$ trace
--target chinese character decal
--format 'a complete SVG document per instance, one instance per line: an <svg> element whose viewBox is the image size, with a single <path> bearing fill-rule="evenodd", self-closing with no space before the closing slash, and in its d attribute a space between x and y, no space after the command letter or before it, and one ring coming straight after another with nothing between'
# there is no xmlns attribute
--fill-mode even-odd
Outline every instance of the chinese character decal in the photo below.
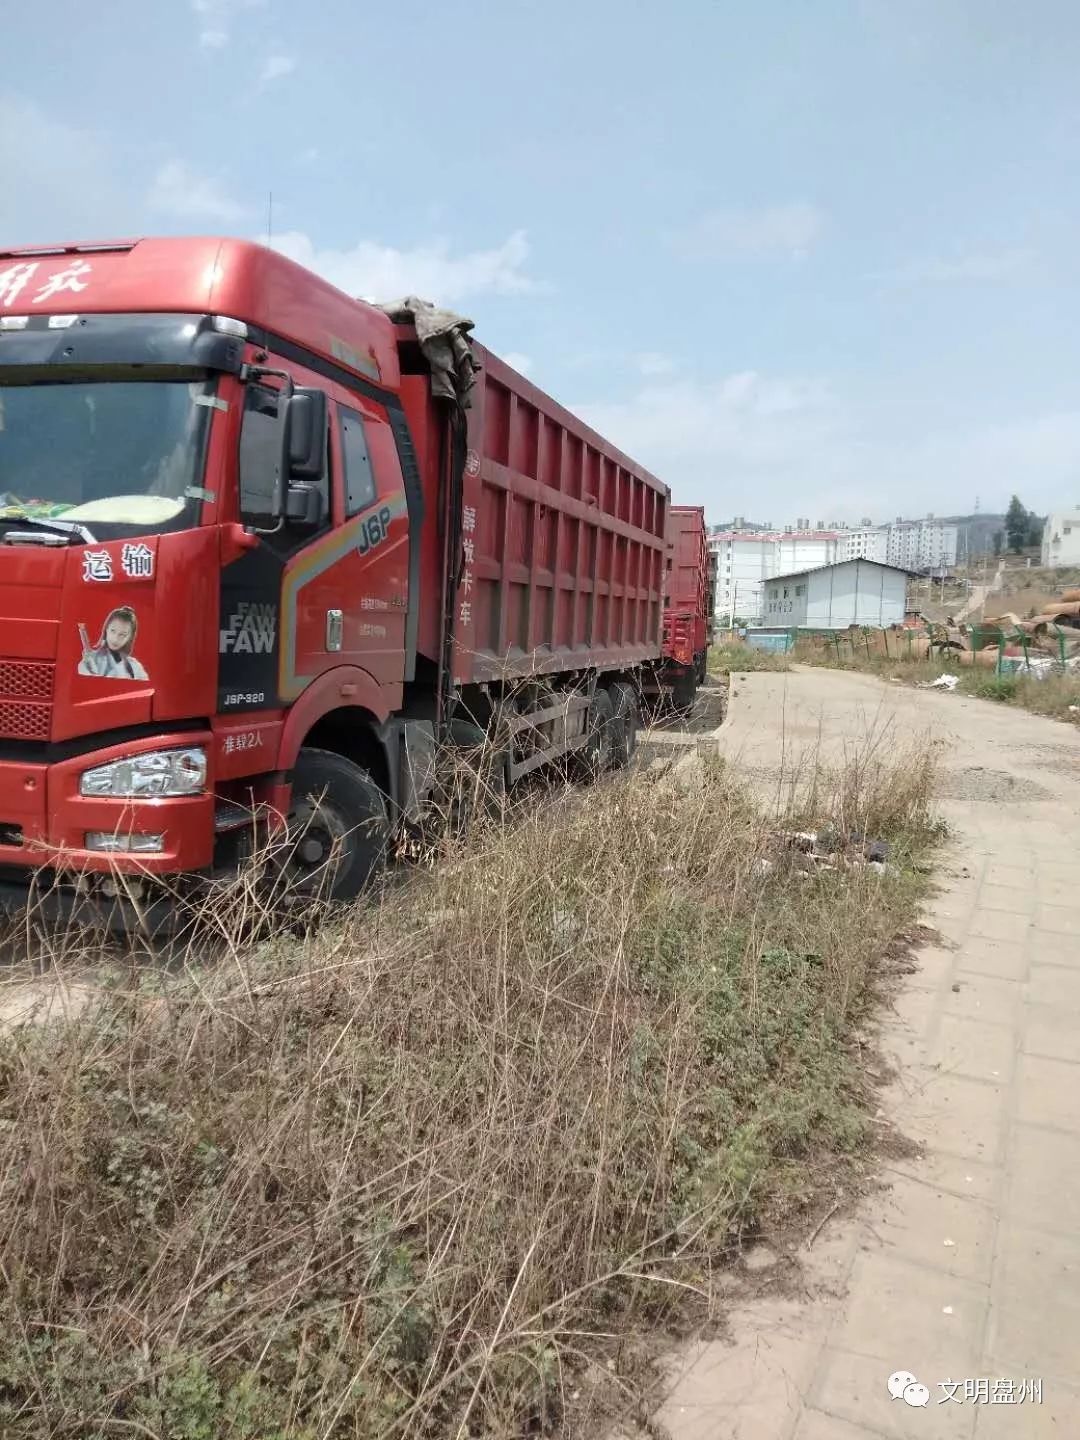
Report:
<svg viewBox="0 0 1080 1440"><path fill-rule="evenodd" d="M121 567L125 575L131 578L149 578L153 577L154 553L145 543L125 543L122 548L121 559Z"/></svg>
<svg viewBox="0 0 1080 1440"><path fill-rule="evenodd" d="M108 550L86 550L83 555L83 580L87 582L108 582L113 579L112 556Z"/></svg>

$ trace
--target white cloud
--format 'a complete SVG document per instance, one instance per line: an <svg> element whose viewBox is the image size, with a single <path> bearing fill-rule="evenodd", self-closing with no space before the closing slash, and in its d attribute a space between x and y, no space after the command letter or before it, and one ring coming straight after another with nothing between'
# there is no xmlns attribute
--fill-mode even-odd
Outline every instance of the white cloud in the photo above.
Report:
<svg viewBox="0 0 1080 1440"><path fill-rule="evenodd" d="M305 233L291 231L274 237L272 247L317 273L352 296L373 295L386 302L411 294L441 304L454 304L478 294L522 294L538 292L542 287L523 271L531 250L524 231L517 231L497 248L454 255L444 240L403 250L364 239L348 250L319 249Z"/></svg>
<svg viewBox="0 0 1080 1440"><path fill-rule="evenodd" d="M824 213L814 205L803 202L757 208L719 208L708 213L692 224L669 235L670 245L681 258L696 261L744 260L779 254L800 259L819 237L825 225Z"/></svg>
<svg viewBox="0 0 1080 1440"><path fill-rule="evenodd" d="M647 352L637 355L636 360L636 365L640 374L644 376L658 376L672 373L677 368L673 358L657 352Z"/></svg>
<svg viewBox="0 0 1080 1440"><path fill-rule="evenodd" d="M228 45L232 35L233 21L240 12L257 8L264 4L266 0L190 0L191 7L199 23L199 45L207 49L221 49Z"/></svg>
<svg viewBox="0 0 1080 1440"><path fill-rule="evenodd" d="M988 511L1005 506L1014 491L1031 507L1043 512L1080 489L1080 410L1020 414L993 424L943 425L938 417L927 416L924 428L900 433L871 395L857 401L822 379L773 377L746 370L712 381L662 380L640 384L633 393L615 402L569 405L600 432L667 482L684 503L705 503L711 520L735 513L782 523L813 512L854 520L867 513L883 519L899 513L966 511L977 493Z"/></svg>
<svg viewBox="0 0 1080 1440"><path fill-rule="evenodd" d="M623 402L574 407L602 434L666 478L690 465L730 476L735 468L746 477L789 466L812 444L816 446L837 429L840 419L838 404L825 384L816 380L768 378L750 370L711 381L665 381L641 386L631 398Z"/></svg>
<svg viewBox="0 0 1080 1440"><path fill-rule="evenodd" d="M533 361L531 357L525 354L510 351L501 356L504 362L523 375L528 375L533 367Z"/></svg>
<svg viewBox="0 0 1080 1440"><path fill-rule="evenodd" d="M260 84L268 84L277 79L287 76L295 71L297 64L296 60L288 56L276 55L270 57L264 62L260 74Z"/></svg>
<svg viewBox="0 0 1080 1440"><path fill-rule="evenodd" d="M1036 257L1033 251L1024 248L999 252L975 253L962 254L951 258L937 257L915 262L902 268L900 278L916 281L939 282L967 281L978 282L1002 279L1022 273L1031 269Z"/></svg>
<svg viewBox="0 0 1080 1440"><path fill-rule="evenodd" d="M188 219L231 223L242 219L247 212L245 207L228 195L219 179L195 173L184 161L170 161L163 165L154 177L147 203L153 209Z"/></svg>

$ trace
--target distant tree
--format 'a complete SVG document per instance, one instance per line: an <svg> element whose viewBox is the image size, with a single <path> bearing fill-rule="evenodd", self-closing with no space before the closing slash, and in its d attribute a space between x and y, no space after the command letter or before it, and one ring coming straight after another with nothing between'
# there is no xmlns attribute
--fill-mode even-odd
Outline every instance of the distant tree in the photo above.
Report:
<svg viewBox="0 0 1080 1440"><path fill-rule="evenodd" d="M993 539L993 551L995 558L1001 555L1004 543L1004 531L1000 529L994 532Z"/></svg>
<svg viewBox="0 0 1080 1440"><path fill-rule="evenodd" d="M1030 516L1015 493L1010 502L1005 518L1005 530L1010 550L1018 555L1027 543L1030 529Z"/></svg>
<svg viewBox="0 0 1080 1440"><path fill-rule="evenodd" d="M1027 542L1029 546L1036 547L1041 546L1045 520L1028 511L1029 526Z"/></svg>

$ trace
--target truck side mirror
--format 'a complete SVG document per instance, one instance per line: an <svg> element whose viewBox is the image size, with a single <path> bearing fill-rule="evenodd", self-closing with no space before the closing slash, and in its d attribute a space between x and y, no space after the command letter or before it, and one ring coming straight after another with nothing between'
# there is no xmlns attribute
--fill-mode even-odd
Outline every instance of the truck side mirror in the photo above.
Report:
<svg viewBox="0 0 1080 1440"><path fill-rule="evenodd" d="M305 388L296 390L289 400L287 413L289 474L291 478L302 480L321 478L325 472L328 420L327 396L323 390Z"/></svg>

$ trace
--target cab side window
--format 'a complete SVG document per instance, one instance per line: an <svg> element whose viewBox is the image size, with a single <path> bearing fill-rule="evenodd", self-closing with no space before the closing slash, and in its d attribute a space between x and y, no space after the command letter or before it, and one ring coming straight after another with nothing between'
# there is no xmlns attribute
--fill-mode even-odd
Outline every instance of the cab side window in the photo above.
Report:
<svg viewBox="0 0 1080 1440"><path fill-rule="evenodd" d="M241 497L241 512L245 523L258 523L270 514L281 457L278 421L280 394L269 387L254 383L248 385L245 391L240 457Z"/></svg>
<svg viewBox="0 0 1080 1440"><path fill-rule="evenodd" d="M343 406L338 406L343 472L343 483L346 518L355 515L373 503L376 498L376 486L362 418L360 414Z"/></svg>

